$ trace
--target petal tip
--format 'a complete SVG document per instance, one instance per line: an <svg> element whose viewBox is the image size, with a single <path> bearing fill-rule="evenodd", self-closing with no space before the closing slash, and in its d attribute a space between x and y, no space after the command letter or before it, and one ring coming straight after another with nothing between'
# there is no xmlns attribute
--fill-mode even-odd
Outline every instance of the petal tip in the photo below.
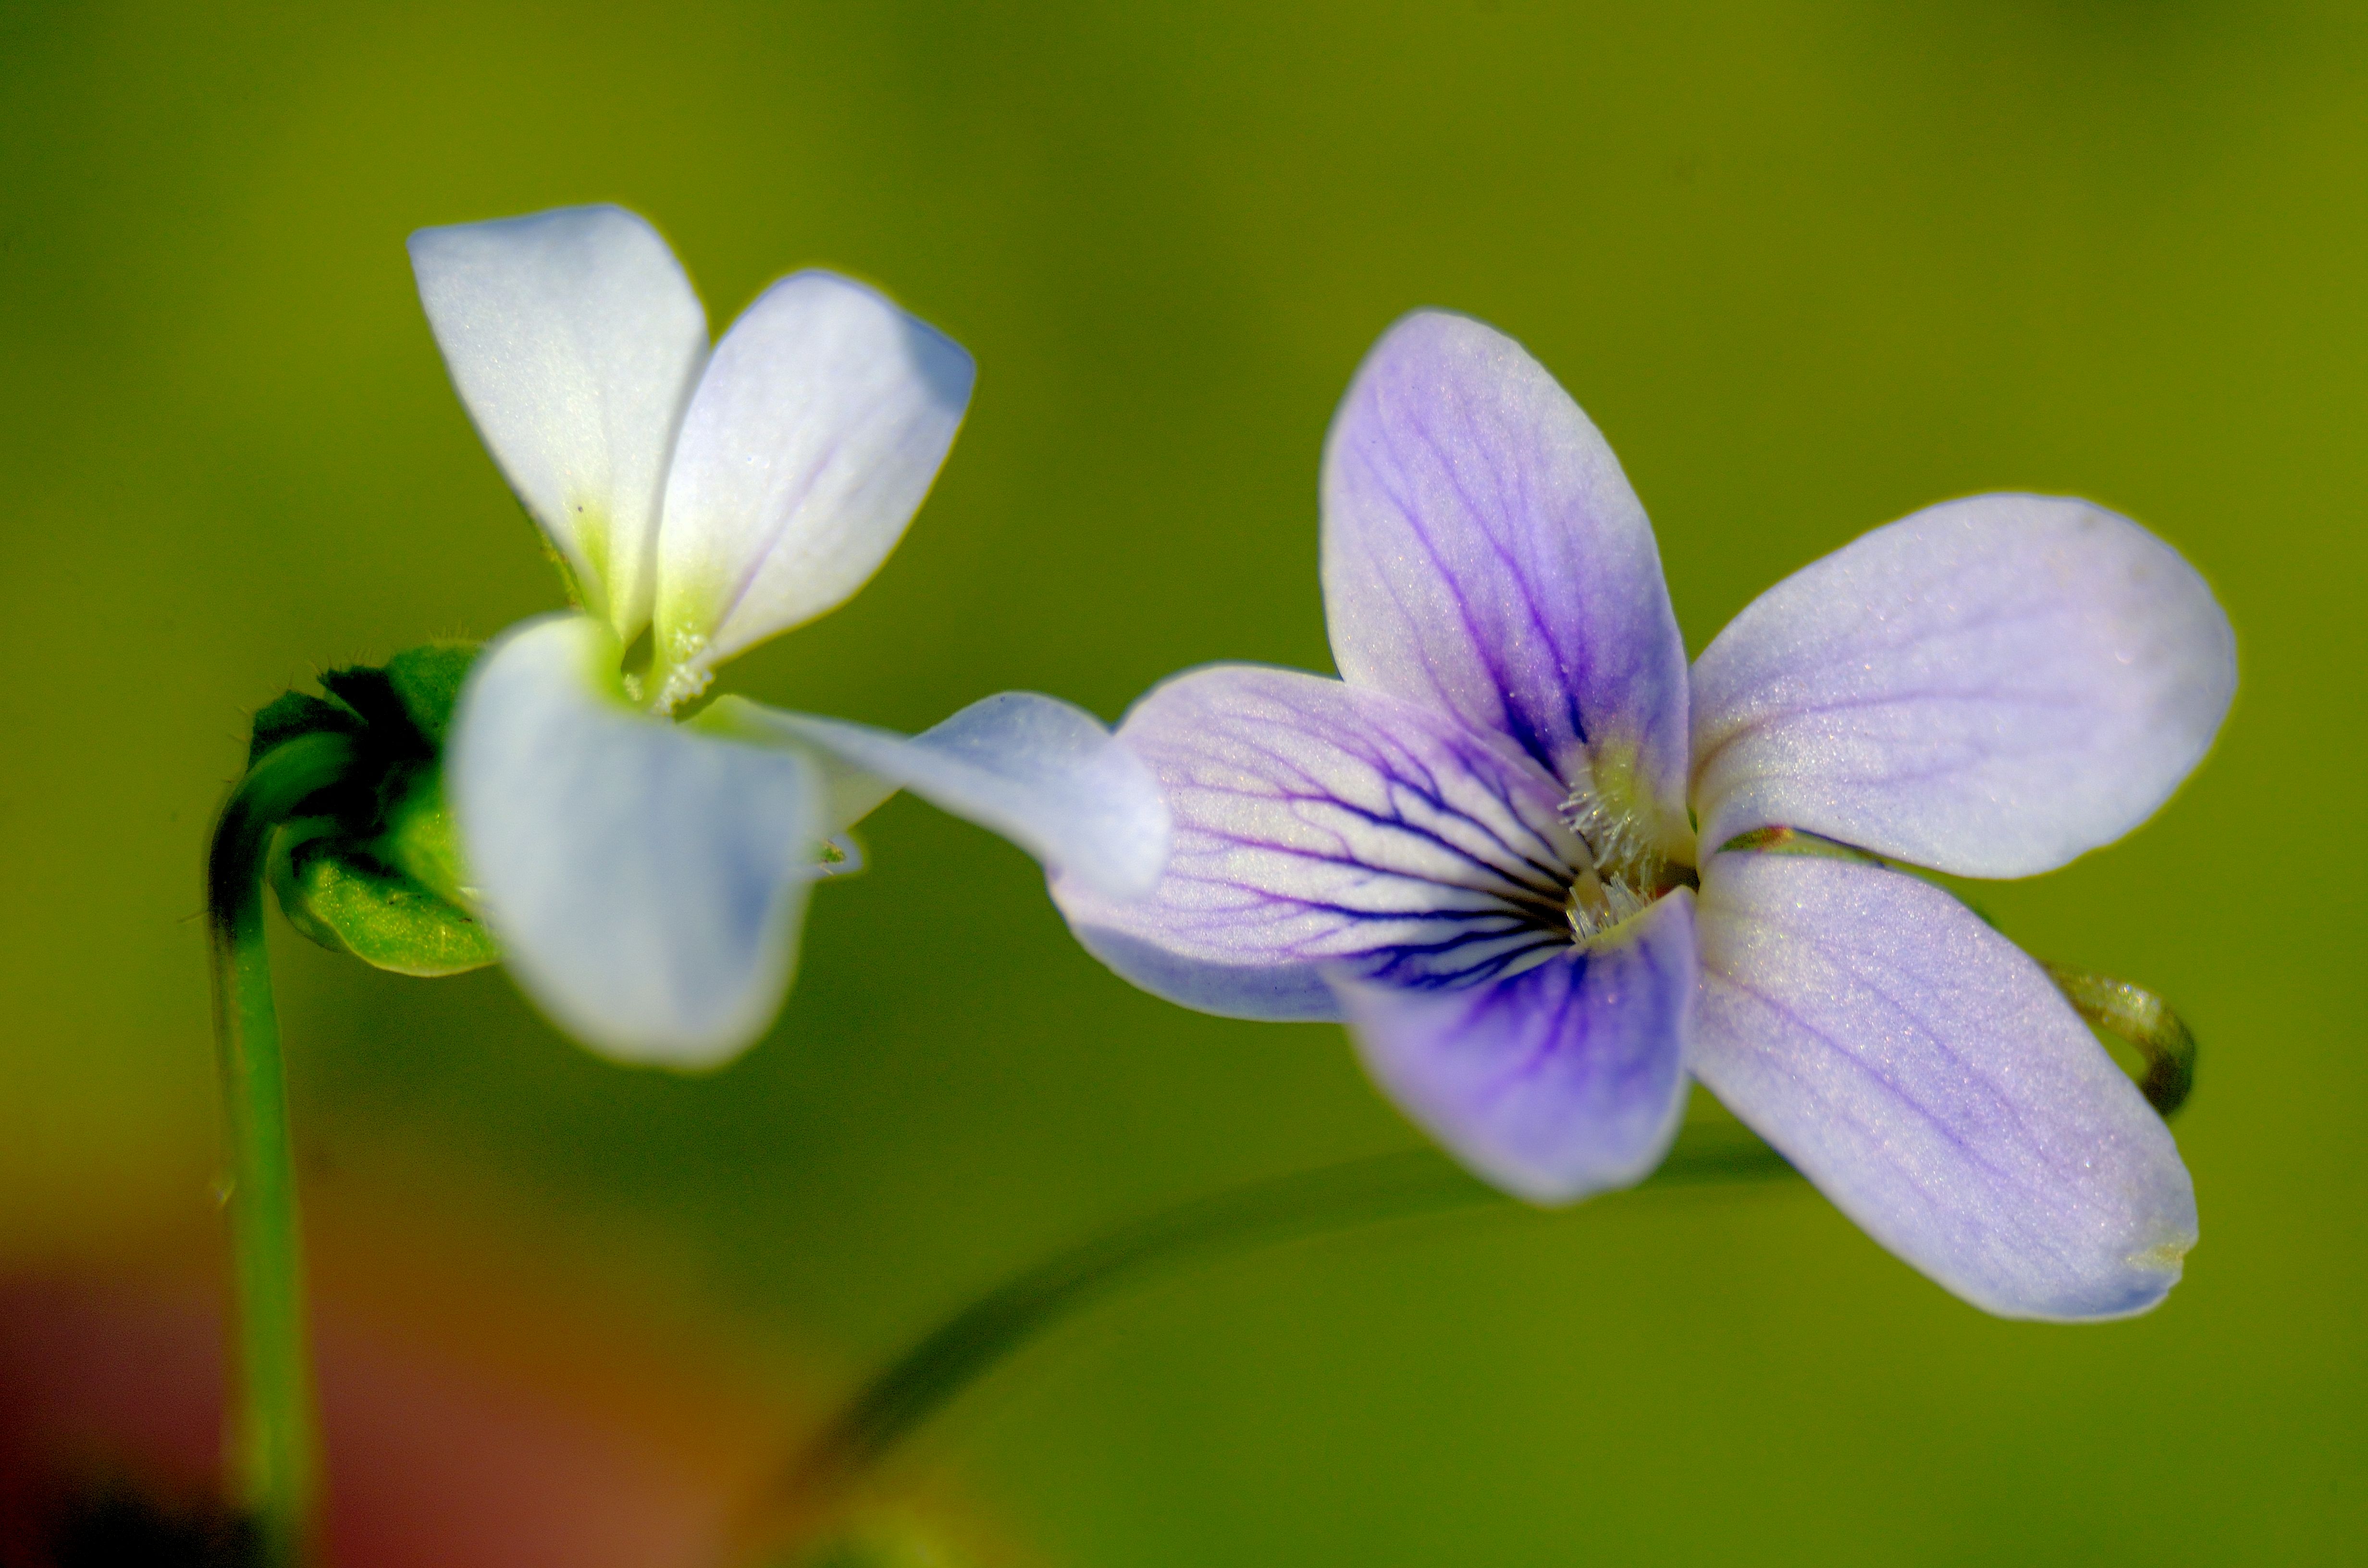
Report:
<svg viewBox="0 0 2368 1568"><path fill-rule="evenodd" d="M780 278L760 295L759 302L775 294L836 296L845 305L873 311L896 327L909 365L939 407L958 417L965 412L975 382L975 359L957 339L900 304L890 293L873 284L825 268L810 267Z"/></svg>
<svg viewBox="0 0 2368 1568"><path fill-rule="evenodd" d="M1868 532L1770 589L1717 635L1692 668L1696 801L1714 841L1778 823L1961 875L2002 879L2043 873L2131 832L2158 810L2211 749L2237 684L2233 631L2207 583L2173 547L2131 519L2081 498L2000 493L1948 500Z"/></svg>
<svg viewBox="0 0 2368 1568"><path fill-rule="evenodd" d="M767 1032L773 1009L753 1022L734 1018L728 1028L692 1030L614 1028L611 1020L577 1015L564 1017L529 990L528 998L567 1035L590 1052L617 1065L666 1071L691 1077L716 1073L744 1056Z"/></svg>
<svg viewBox="0 0 2368 1568"><path fill-rule="evenodd" d="M2130 1316L2156 1306L2178 1281L2197 1232L2192 1182L2164 1124L2037 965L1943 891L1894 870L1830 859L1720 853L1704 868L1703 981L1691 1068L1703 1084L1874 1238L1947 1290L2001 1318L2078 1323Z"/></svg>
<svg viewBox="0 0 2368 1568"><path fill-rule="evenodd" d="M1478 347L1510 347L1527 354L1515 338L1477 315L1444 307L1422 306L1407 312L1386 328L1368 356L1369 361L1416 348L1451 345L1463 345Z"/></svg>

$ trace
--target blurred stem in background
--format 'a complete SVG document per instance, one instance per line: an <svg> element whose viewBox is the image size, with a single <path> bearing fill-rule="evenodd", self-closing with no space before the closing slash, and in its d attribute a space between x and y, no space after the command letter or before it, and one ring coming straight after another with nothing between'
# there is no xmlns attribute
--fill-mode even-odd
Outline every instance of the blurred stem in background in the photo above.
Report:
<svg viewBox="0 0 2368 1568"><path fill-rule="evenodd" d="M1190 1261L1218 1259L1275 1244L1448 1210L1517 1203L1432 1149L1373 1156L1256 1182L1120 1225L1021 1271L956 1312L865 1384L760 1497L742 1537L745 1561L768 1564L782 1542L828 1537L832 1517L861 1480L907 1436L1011 1355L1117 1288ZM1690 1129L1643 1187L1665 1187L1791 1176L1793 1168L1767 1145L1737 1127Z"/></svg>
<svg viewBox="0 0 2368 1568"><path fill-rule="evenodd" d="M269 1568L293 1568L305 1562L313 1541L320 1447L305 1301L302 1253L286 1086L265 929L263 880L275 830L310 797L340 780L357 751L346 735L324 733L300 736L265 754L238 783L217 820L206 869L219 1071L223 1101L228 1221L233 1263L233 1357L227 1432L228 1498L253 1531L254 1561Z"/></svg>
<svg viewBox="0 0 2368 1568"><path fill-rule="evenodd" d="M784 1543L832 1540L837 1517L862 1481L904 1438L1030 1342L1121 1287L1197 1259L1212 1260L1267 1245L1431 1212L1516 1201L1430 1148L1370 1157L1257 1182L1127 1222L1024 1269L957 1312L860 1388L837 1415L755 1501L733 1561L777 1564ZM2192 1033L2159 996L2128 983L2068 966L2043 962L2068 1002L2090 1025L2128 1043L2143 1060L2140 1088L2166 1119L2180 1108L2192 1085L2196 1047ZM1642 1189L1791 1177L1797 1173L1775 1151L1742 1128L1708 1125L1688 1129Z"/></svg>

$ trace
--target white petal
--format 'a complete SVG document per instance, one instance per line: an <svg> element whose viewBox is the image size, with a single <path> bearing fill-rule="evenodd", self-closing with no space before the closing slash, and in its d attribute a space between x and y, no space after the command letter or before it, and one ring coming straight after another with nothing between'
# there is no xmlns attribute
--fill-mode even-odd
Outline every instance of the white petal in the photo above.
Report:
<svg viewBox="0 0 2368 1568"><path fill-rule="evenodd" d="M2176 1282L2197 1232L2193 1189L2168 1129L2083 1025L2039 966L1941 889L1888 869L1819 858L1723 852L1705 865L1697 909L1703 985L1696 1008L1691 1068L1712 1091L1879 1242L1960 1297L1999 1315L2067 1321L2125 1315L2151 1308Z"/></svg>
<svg viewBox="0 0 2368 1568"><path fill-rule="evenodd" d="M1693 668L1695 801L1710 847L1763 825L1793 826L1946 871L1981 878L2034 875L2126 834L2155 812L2207 751L2230 702L2236 678L2233 633L2206 584L2175 551L2131 521L2078 500L1998 494L1940 505L1868 534L1771 588L1719 634Z"/></svg>
<svg viewBox="0 0 2368 1568"><path fill-rule="evenodd" d="M410 236L409 248L424 306L462 403L514 491L567 563L587 608L609 620L621 642L631 642L651 613L658 506L673 436L709 348L704 311L679 265L654 228L632 212L606 206L563 210L490 222L421 230Z"/></svg>
<svg viewBox="0 0 2368 1568"><path fill-rule="evenodd" d="M559 1025L597 1051L622 1060L690 1067L715 1065L739 1052L767 1028L786 993L821 833L822 789L812 762L796 753L704 735L632 709L614 673L620 650L598 621L572 613L526 622L489 647L464 689L446 764L454 811L484 911L520 985Z"/></svg>
<svg viewBox="0 0 2368 1568"><path fill-rule="evenodd" d="M748 646L831 609L860 589L891 552L942 464L967 404L973 375L971 358L958 345L872 290L825 272L802 272L773 285L723 338L690 402L666 485L657 609L658 658L678 698L699 689L704 671Z"/></svg>
<svg viewBox="0 0 2368 1568"><path fill-rule="evenodd" d="M700 722L784 736L834 758L831 830L842 830L900 787L1008 837L1056 870L1113 898L1141 898L1156 884L1168 858L1169 814L1150 768L1090 714L1065 702L1034 693L1008 692L984 699L915 737L846 722L778 710L731 698L721 699Z"/></svg>

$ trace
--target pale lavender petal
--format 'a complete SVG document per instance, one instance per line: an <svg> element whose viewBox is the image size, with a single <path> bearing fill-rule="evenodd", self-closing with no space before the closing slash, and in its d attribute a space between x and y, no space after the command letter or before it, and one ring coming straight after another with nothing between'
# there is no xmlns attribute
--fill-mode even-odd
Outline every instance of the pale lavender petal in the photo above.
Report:
<svg viewBox="0 0 2368 1568"><path fill-rule="evenodd" d="M1005 692L980 700L915 737L838 720L792 713L726 697L701 717L734 730L782 738L818 753L833 778L834 831L849 825L901 787L939 807L1003 835L1063 874L1115 899L1142 898L1156 884L1168 855L1169 815L1149 767L1093 716L1074 705L1036 693Z"/></svg>
<svg viewBox="0 0 2368 1568"><path fill-rule="evenodd" d="M523 623L490 645L463 689L447 761L447 780L470 871L514 978L557 1023L596 1051L619 1059L686 1067L712 1066L737 1054L770 1024L787 989L821 833L822 790L812 762L799 754L706 736L631 707L615 673L620 649L600 622L572 613Z"/></svg>
<svg viewBox="0 0 2368 1568"><path fill-rule="evenodd" d="M1549 373L1511 339L1468 317L1425 311L1399 322L1371 352L1337 415L1326 447L1324 475L1323 577L1333 652L1345 678L1439 707L1477 728L1505 734L1559 778L1576 782L1590 756L1597 772L1631 766L1654 837L1683 837L1688 694L1684 652L1647 518L1604 439Z"/></svg>
<svg viewBox="0 0 2368 1568"><path fill-rule="evenodd" d="M1055 878L1052 892L1083 943L1124 977L1157 994L1202 1010L1251 1018L1338 1017L1326 972L1409 985L1444 985L1500 975L1565 940L1559 869L1578 850L1558 814L1563 790L1542 768L1501 740L1472 732L1452 717L1388 695L1297 672L1235 665L1191 672L1154 689L1124 720L1119 738L1152 767L1175 818L1167 870L1148 900L1123 903L1095 892L1072 877Z"/></svg>
<svg viewBox="0 0 2368 1568"><path fill-rule="evenodd" d="M1695 801L1710 846L1766 824L1797 827L1935 869L1975 877L2015 877L2044 871L2129 832L2156 811L2206 753L2229 706L2236 680L2233 632L2206 584L2175 551L2131 521L2079 500L1998 494L1942 504L1872 532L1777 585L1715 638L1693 669Z"/></svg>
<svg viewBox="0 0 2368 1568"><path fill-rule="evenodd" d="M1837 859L1728 852L1714 856L1704 871L1698 912L1703 982L1694 1032L1692 1071L1743 1120L1769 1141L1876 1240L1968 1302L2002 1316L2068 1321L2124 1315L2150 1309L2176 1284L2197 1232L2192 1187L2169 1132L2035 963L1942 890L1896 871Z"/></svg>
<svg viewBox="0 0 2368 1568"><path fill-rule="evenodd" d="M1403 1110L1477 1174L1515 1195L1541 1203L1565 1202L1639 1181L1659 1164L1682 1118L1686 1091L1684 1059L1698 977L1691 893L1682 888L1589 948L1569 949L1510 977L1461 989L1426 990L1345 981L1338 987L1353 1036L1371 1075Z"/></svg>

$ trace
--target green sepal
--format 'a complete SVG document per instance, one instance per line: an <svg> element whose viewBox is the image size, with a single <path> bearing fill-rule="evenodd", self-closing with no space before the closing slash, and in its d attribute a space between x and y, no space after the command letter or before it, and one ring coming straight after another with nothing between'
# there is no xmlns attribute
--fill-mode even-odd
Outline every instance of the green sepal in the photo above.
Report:
<svg viewBox="0 0 2368 1568"><path fill-rule="evenodd" d="M302 735L322 732L358 735L364 730L359 717L341 703L292 690L286 692L257 712L253 722L248 758L250 767L270 751Z"/></svg>
<svg viewBox="0 0 2368 1568"><path fill-rule="evenodd" d="M496 963L501 954L488 931L470 915L404 873L356 852L326 819L311 819L285 829L269 862L269 879L284 915L297 930L325 949L357 957L379 968L417 977L441 977Z"/></svg>
<svg viewBox="0 0 2368 1568"><path fill-rule="evenodd" d="M440 764L427 762L392 773L384 812L385 829L370 846L380 858L443 900L465 908L473 907L477 898L466 877L455 825L442 790Z"/></svg>
<svg viewBox="0 0 2368 1568"><path fill-rule="evenodd" d="M359 717L372 737L382 739L390 747L432 757L439 753L461 687L480 649L478 644L444 642L423 645L396 654L382 666L348 666L326 671L319 682L336 701Z"/></svg>
<svg viewBox="0 0 2368 1568"><path fill-rule="evenodd" d="M435 642L395 653L383 669L405 714L432 752L440 753L463 684L483 647L477 643Z"/></svg>
<svg viewBox="0 0 2368 1568"><path fill-rule="evenodd" d="M290 924L324 947L396 972L419 976L449 975L498 961L498 948L472 912L474 901L441 787L440 754L459 694L479 650L474 644L434 643L399 653L383 666L347 666L320 676L326 698L290 691L256 715L250 763L287 742L324 729L356 738L354 760L342 778L306 800L306 817L283 830L268 868L272 886Z"/></svg>

